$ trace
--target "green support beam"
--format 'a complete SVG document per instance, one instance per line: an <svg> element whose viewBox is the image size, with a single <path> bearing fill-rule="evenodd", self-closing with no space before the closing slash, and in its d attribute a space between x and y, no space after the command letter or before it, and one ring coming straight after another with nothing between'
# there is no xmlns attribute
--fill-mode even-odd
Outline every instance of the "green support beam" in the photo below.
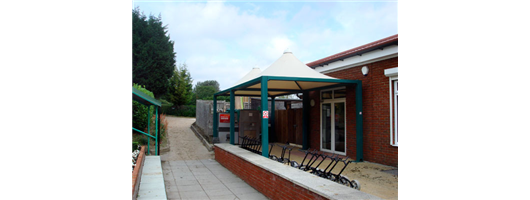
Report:
<svg viewBox="0 0 530 200"><path fill-rule="evenodd" d="M152 106L148 106L148 116L147 120L148 120L147 132L150 136L151 135L150 132L150 107ZM148 145L147 152L146 152L149 156L150 152L149 150L150 148L150 139L148 136Z"/></svg>
<svg viewBox="0 0 530 200"><path fill-rule="evenodd" d="M158 126L159 128L158 123L158 107L154 108L156 109L156 115L155 113L156 118L155 123L156 123L155 127L157 128L155 128L156 134L155 132L156 138L156 144L155 155L159 155L159 149L160 147L158 139L160 137L159 135Z"/></svg>
<svg viewBox="0 0 530 200"><path fill-rule="evenodd" d="M305 91L303 93L303 117L303 139L302 148L303 150L307 150L309 147L309 115L310 103L309 92Z"/></svg>
<svg viewBox="0 0 530 200"><path fill-rule="evenodd" d="M213 102L213 139L212 143L217 143L219 142L218 133L218 121L217 104L217 97L218 96L214 95Z"/></svg>
<svg viewBox="0 0 530 200"><path fill-rule="evenodd" d="M234 92L232 89L230 92L230 144L234 145L234 139L235 133L234 135L235 129L235 99Z"/></svg>
<svg viewBox="0 0 530 200"><path fill-rule="evenodd" d="M268 136L269 138L268 131L268 116L266 119L263 113L269 112L268 105L268 77L266 76L262 76L261 85L261 99L262 107L261 105L262 111L262 133L261 137L262 141L262 156L266 157L267 158L269 157L268 152L269 147Z"/></svg>
<svg viewBox="0 0 530 200"><path fill-rule="evenodd" d="M356 162L360 162L364 161L363 154L363 119L362 110L363 112L362 105L362 83L359 81L360 82L356 84L355 93L356 114L356 140L357 138L356 145L357 149L356 150Z"/></svg>
<svg viewBox="0 0 530 200"><path fill-rule="evenodd" d="M270 115L270 119L271 129L270 127L271 133L268 135L270 135L269 140L271 137L276 138L275 131L275 96L271 96L271 104Z"/></svg>

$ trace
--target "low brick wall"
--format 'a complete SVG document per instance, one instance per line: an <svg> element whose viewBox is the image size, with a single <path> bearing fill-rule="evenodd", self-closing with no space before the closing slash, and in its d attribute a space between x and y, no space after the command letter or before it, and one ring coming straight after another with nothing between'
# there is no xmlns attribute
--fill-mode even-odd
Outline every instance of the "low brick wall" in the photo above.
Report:
<svg viewBox="0 0 530 200"><path fill-rule="evenodd" d="M269 198L274 199L381 199L365 193L316 176L306 172L276 162L230 144L215 144L215 158L218 162L251 186Z"/></svg>
<svg viewBox="0 0 530 200"><path fill-rule="evenodd" d="M145 159L145 156L146 146L141 146L140 152L137 159L136 163L136 167L134 169L132 173L132 194L133 200L136 199L136 198L139 188L141 177L142 170Z"/></svg>

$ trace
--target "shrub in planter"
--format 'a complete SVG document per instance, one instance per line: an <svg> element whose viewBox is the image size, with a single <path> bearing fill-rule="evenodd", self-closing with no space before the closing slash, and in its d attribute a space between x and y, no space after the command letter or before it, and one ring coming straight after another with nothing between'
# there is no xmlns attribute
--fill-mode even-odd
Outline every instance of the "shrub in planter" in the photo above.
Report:
<svg viewBox="0 0 530 200"><path fill-rule="evenodd" d="M133 151L137 149L138 149L138 144L140 143L136 142L132 142L132 151Z"/></svg>

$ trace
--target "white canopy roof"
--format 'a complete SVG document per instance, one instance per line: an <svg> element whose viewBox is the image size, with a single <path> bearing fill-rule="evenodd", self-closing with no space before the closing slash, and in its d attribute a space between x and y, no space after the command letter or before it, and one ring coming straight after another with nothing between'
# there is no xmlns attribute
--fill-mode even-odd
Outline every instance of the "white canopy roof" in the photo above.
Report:
<svg viewBox="0 0 530 200"><path fill-rule="evenodd" d="M261 79L258 77L267 77L267 91L269 96L278 96L296 93L301 93L302 91L315 90L321 88L326 88L332 86L337 86L354 83L350 80L343 80L334 78L320 73L309 67L296 58L290 51L285 51L282 56L266 69L260 73L259 68L255 68L232 86L229 89L216 93L216 95L226 95L230 94L230 90L234 90L234 94L237 96L256 96L261 94Z"/></svg>
<svg viewBox="0 0 530 200"><path fill-rule="evenodd" d="M261 76L270 76L293 77L297 77L327 79L337 79L320 73L314 70L303 63L294 56L291 51L285 51L283 55L270 66L262 72L256 77Z"/></svg>
<svg viewBox="0 0 530 200"><path fill-rule="evenodd" d="M233 85L230 87L233 87L245 82L246 82L255 78L258 77L258 76L261 72L260 68L256 67L253 68L253 69L242 78Z"/></svg>

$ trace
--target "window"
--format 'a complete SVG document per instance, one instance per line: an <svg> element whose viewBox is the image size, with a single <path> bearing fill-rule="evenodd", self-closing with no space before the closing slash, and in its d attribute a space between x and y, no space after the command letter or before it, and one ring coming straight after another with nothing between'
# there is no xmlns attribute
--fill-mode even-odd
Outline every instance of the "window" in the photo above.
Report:
<svg viewBox="0 0 530 200"><path fill-rule="evenodd" d="M334 99L338 99L345 98L346 96L346 91L345 87L341 87L343 88L338 88L327 90L325 90L321 91L321 100Z"/></svg>
<svg viewBox="0 0 530 200"><path fill-rule="evenodd" d="M321 97L322 95L322 99L332 99L332 91L323 91Z"/></svg>
<svg viewBox="0 0 530 200"><path fill-rule="evenodd" d="M392 122L393 124L393 141L391 141L391 144L397 146L398 146L398 81L397 79L392 81L394 83L392 84L393 90L393 99L390 101L392 101L393 113L391 113L391 115L393 118Z"/></svg>
<svg viewBox="0 0 530 200"><path fill-rule="evenodd" d="M389 77L389 81L390 107L390 144L397 147L398 145L398 68L397 67L395 68L386 69L385 72L385 76Z"/></svg>
<svg viewBox="0 0 530 200"><path fill-rule="evenodd" d="M346 96L346 89L342 89L338 90L334 90L334 96L335 100L337 98L345 98Z"/></svg>

